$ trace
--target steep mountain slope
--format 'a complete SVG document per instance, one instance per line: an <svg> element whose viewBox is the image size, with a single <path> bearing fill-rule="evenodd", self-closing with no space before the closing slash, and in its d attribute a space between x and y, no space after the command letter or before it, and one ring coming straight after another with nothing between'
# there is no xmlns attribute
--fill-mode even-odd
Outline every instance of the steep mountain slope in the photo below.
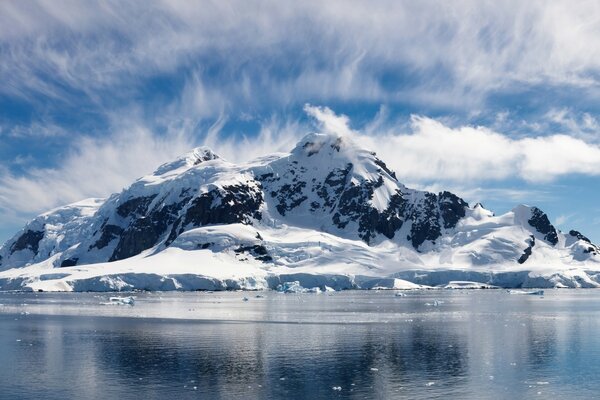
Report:
<svg viewBox="0 0 600 400"><path fill-rule="evenodd" d="M519 206L503 216L496 216L478 204L472 207L453 193L443 192L437 194L410 189L398 182L393 172L373 153L359 147L348 137L329 134L308 134L290 153L268 156L243 165L233 165L206 148L198 148L135 182L129 187L105 200L93 199L60 208L35 218L0 248L0 288L18 288L23 287L64 290L154 288L185 288L270 287L283 280L293 277L320 282L324 279L336 287L364 287L375 281L403 274L404 279L412 280L406 270L467 270L485 274L481 279L491 280L494 272L526 271L528 276L541 275L540 284L575 286L599 286L592 271L597 270L600 262L599 249L580 233L573 231L565 234L557 230L542 211L535 207ZM519 278L510 285L524 285L524 278ZM403 285L403 281L391 279L394 285ZM428 283L419 272L419 283Z"/></svg>

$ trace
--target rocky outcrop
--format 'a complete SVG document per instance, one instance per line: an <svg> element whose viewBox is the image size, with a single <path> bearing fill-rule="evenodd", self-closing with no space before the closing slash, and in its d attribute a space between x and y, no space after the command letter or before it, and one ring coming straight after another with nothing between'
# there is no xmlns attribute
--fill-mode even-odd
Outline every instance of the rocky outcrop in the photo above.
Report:
<svg viewBox="0 0 600 400"><path fill-rule="evenodd" d="M550 222L546 214L537 207L531 207L531 217L527 222L540 233L544 235L544 240L545 240L555 246L558 242L558 236L557 231L553 225Z"/></svg>

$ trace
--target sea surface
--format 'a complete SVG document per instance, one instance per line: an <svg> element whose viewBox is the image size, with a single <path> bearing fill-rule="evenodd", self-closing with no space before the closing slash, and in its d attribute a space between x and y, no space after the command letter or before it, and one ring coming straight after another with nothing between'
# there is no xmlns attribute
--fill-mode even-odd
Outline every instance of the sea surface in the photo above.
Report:
<svg viewBox="0 0 600 400"><path fill-rule="evenodd" d="M0 399L295 399L299 398L318 399L433 399L437 398L488 399L548 398L557 399L599 398L600 394L600 290L546 290L544 296L510 294L503 290L437 290L408 292L400 298L395 291L352 291L316 294L290 294L247 292L135 293L135 305L108 305L111 294L77 293L0 293Z"/></svg>

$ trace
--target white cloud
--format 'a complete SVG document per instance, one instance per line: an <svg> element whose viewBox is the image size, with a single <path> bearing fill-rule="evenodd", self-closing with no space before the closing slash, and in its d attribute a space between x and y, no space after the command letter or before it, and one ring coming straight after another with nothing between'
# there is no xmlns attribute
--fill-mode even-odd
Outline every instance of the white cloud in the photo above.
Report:
<svg viewBox="0 0 600 400"><path fill-rule="evenodd" d="M130 126L105 138L79 137L71 149L67 150L58 166L54 168L31 169L24 175L15 175L6 170L0 171L0 209L5 214L20 214L29 215L39 213L57 206L80 200L89 197L104 197L123 188L136 178L154 170L158 165L187 151L194 145L191 139L186 133L177 133L163 137L155 135L142 126Z"/></svg>
<svg viewBox="0 0 600 400"><path fill-rule="evenodd" d="M336 115L330 108L326 107L313 106L307 103L304 107L306 114L314 118L318 123L322 131L345 136L356 134L356 132L352 131L349 126L350 120L346 115Z"/></svg>
<svg viewBox="0 0 600 400"><path fill-rule="evenodd" d="M548 182L563 176L571 174L600 175L600 147L577 138L561 134L515 139L484 127L465 126L453 128L431 118L420 116L413 116L411 120L411 133L396 132L393 128L381 129L380 133L370 128L370 135L365 135L351 129L348 117L337 115L328 108L305 106L307 113L315 118L323 129L341 134L352 135L367 147L376 151L380 156L396 173L400 180L411 182L451 181L460 182L473 182L498 181L518 177L529 182Z"/></svg>
<svg viewBox="0 0 600 400"><path fill-rule="evenodd" d="M237 162L244 162L252 160L259 157L279 152L289 152L301 137L306 133L309 128L296 120L284 120L274 117L272 117L262 123L258 134L250 136L238 134L223 136L219 130L215 131L204 139L203 144L211 148L222 157L230 161Z"/></svg>
<svg viewBox="0 0 600 400"><path fill-rule="evenodd" d="M565 225L564 224L570 220L573 215L566 215L563 214L559 215L555 218L554 225L561 227Z"/></svg>
<svg viewBox="0 0 600 400"><path fill-rule="evenodd" d="M596 22L596 15L600 14L600 3L560 1L514 1L473 3L469 1L443 2L434 1L328 2L313 0L290 3L276 3L259 1L209 2L179 1L88 2L40 0L36 2L0 2L0 41L3 45L0 73L3 83L0 89L13 95L44 94L65 100L70 93L64 86L82 91L94 98L96 89L120 87L119 95L134 88L142 77L177 71L183 66L203 72L218 65L216 78L230 100L250 103L258 98L273 103L312 99L323 101L360 99L381 102L411 100L422 104L469 105L480 108L480 98L489 92L523 84L572 85L583 91L597 90L600 65L600 27ZM398 85L380 79L400 70L407 79ZM203 76L203 83L207 88L215 77ZM52 76L59 84L46 80L43 76Z"/></svg>

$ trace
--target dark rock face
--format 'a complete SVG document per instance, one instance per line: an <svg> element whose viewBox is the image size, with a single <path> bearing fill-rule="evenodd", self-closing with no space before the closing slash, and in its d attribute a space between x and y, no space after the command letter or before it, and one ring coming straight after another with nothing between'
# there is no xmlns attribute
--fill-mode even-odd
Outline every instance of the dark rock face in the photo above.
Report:
<svg viewBox="0 0 600 400"><path fill-rule="evenodd" d="M320 184L314 189L318 195L323 201L323 206L330 209L334 207L345 187L348 175L352 169L352 164L348 163L344 169L338 168L333 169L326 177L322 185ZM316 202L312 205L315 209L321 207L320 203Z"/></svg>
<svg viewBox="0 0 600 400"><path fill-rule="evenodd" d="M533 227L540 233L545 235L543 239L555 246L558 242L558 236L557 232L555 228L550 222L546 214L536 207L532 207L531 211L532 215L528 221L529 225Z"/></svg>
<svg viewBox="0 0 600 400"><path fill-rule="evenodd" d="M90 246L88 250L91 250L95 248L100 250L105 247L113 240L119 238L124 229L116 225L108 224L106 220L101 228L101 235L99 239L95 243Z"/></svg>
<svg viewBox="0 0 600 400"><path fill-rule="evenodd" d="M444 222L444 228L454 228L461 218L465 217L465 209L469 206L466 202L452 193L445 191L440 193L438 201L442 218Z"/></svg>
<svg viewBox="0 0 600 400"><path fill-rule="evenodd" d="M569 235L587 243L589 245L583 251L584 254L589 254L596 255L600 253L600 248L596 245L591 242L588 238L579 232L575 230L570 230Z"/></svg>
<svg viewBox="0 0 600 400"><path fill-rule="evenodd" d="M381 168L381 169L387 173L396 180L397 180L397 178L395 172L390 170L385 163L381 160L377 158L375 158L375 164Z"/></svg>
<svg viewBox="0 0 600 400"><path fill-rule="evenodd" d="M297 166L297 163L291 163L286 174L290 178L288 183L278 186L282 178L276 176L272 173L264 174L257 177L263 186L278 187L270 192L270 197L274 200L277 211L283 216L288 212L301 205L308 197L304 194L304 190L307 186L307 182L300 180L298 175L306 171L304 167ZM310 150L310 155L315 154L319 151Z"/></svg>
<svg viewBox="0 0 600 400"><path fill-rule="evenodd" d="M358 234L361 239L368 243L375 237L375 231L378 220L378 212L368 203L372 196L374 183L367 181L358 186L352 183L345 187L340 196L336 211L332 219L334 223L338 228L343 229L352 221L358 223Z"/></svg>
<svg viewBox="0 0 600 400"><path fill-rule="evenodd" d="M582 240L588 243L591 243L590 239L589 239L578 231L574 230L570 230L569 232L569 236L570 235L578 239L578 240Z"/></svg>
<svg viewBox="0 0 600 400"><path fill-rule="evenodd" d="M529 245L524 251L524 252L517 261L518 261L519 264L522 264L526 262L531 255L532 254L532 250L535 245L535 237L531 234L529 241L528 240Z"/></svg>
<svg viewBox="0 0 600 400"><path fill-rule="evenodd" d="M159 205L140 218L134 219L128 228L123 231L118 244L109 261L119 260L133 256L158 244L162 238L166 235L168 229L177 218L180 211L189 200L191 198L188 197L179 202L167 205Z"/></svg>
<svg viewBox="0 0 600 400"><path fill-rule="evenodd" d="M76 266L78 261L78 258L74 257L76 258L71 258L63 260L60 265L61 269L63 267L67 267Z"/></svg>
<svg viewBox="0 0 600 400"><path fill-rule="evenodd" d="M182 191L183 200L166 206L161 204L148 211L147 207L155 197L147 197L143 200L135 203L128 204L127 209L131 214L118 214L125 218L132 217L130 225L122 232L120 239L109 261L113 261L131 257L151 248L166 239L165 245L169 245L187 227L198 227L212 224L251 223L251 219L261 219L259 209L262 203L262 193L256 185L236 185L224 186L221 190L215 189L193 198ZM146 210L144 215L137 216L142 210Z"/></svg>
<svg viewBox="0 0 600 400"><path fill-rule="evenodd" d="M302 189L307 186L305 182L296 182L292 184L284 184L278 192L272 191L270 196L274 198L279 202L276 206L279 213L283 216L285 216L286 212L295 208L304 202L307 198L307 196L303 195Z"/></svg>
<svg viewBox="0 0 600 400"><path fill-rule="evenodd" d="M147 217L142 217L134 222L130 227L125 230L118 243L109 261L114 261L124 259L138 254L154 246L157 242L165 227L164 221L158 221L158 224L155 224L157 221Z"/></svg>
<svg viewBox="0 0 600 400"><path fill-rule="evenodd" d="M37 255L39 248L39 242L43 239L44 235L44 231L39 231L27 230L24 234L19 237L12 245L10 249L10 254L13 254L18 251L26 249L30 250Z"/></svg>
<svg viewBox="0 0 600 400"><path fill-rule="evenodd" d="M450 229L455 227L459 220L465 216L465 208L469 206L466 202L453 194L448 192L443 192L438 195L431 193L425 193L421 207L416 207L411 210L408 216L413 222L409 239L416 250L427 240L434 241L442 235L442 227L446 229Z"/></svg>
<svg viewBox="0 0 600 400"><path fill-rule="evenodd" d="M265 263L270 262L274 259L269 255L268 251L265 246L261 245L248 245L246 246L241 246L235 249L235 253L241 254L242 253L248 253L252 255L256 259Z"/></svg>
<svg viewBox="0 0 600 400"><path fill-rule="evenodd" d="M149 206L156 196L156 195L150 196L133 198L119 205L116 210L118 215L124 218L137 216L137 217L145 215L147 211Z"/></svg>
<svg viewBox="0 0 600 400"><path fill-rule="evenodd" d="M437 196L432 193L426 193L421 208L413 208L408 216L413 221L411 228L410 237L409 239L416 250L417 248L427 240L436 240L441 234L441 230L439 214L437 212Z"/></svg>
<svg viewBox="0 0 600 400"><path fill-rule="evenodd" d="M238 184L240 185L223 186L222 191L217 189L202 194L194 199L187 210L183 219L183 226L190 224L197 227L212 224L226 224L239 223L250 224L253 218L258 220L262 219L259 209L263 202L263 196L259 186Z"/></svg>
<svg viewBox="0 0 600 400"><path fill-rule="evenodd" d="M202 194L192 200L187 209L183 211L174 223L165 244L170 245L187 227L198 227L213 224L229 224L236 223L251 224L253 219L259 221L262 217L260 211L263 201L261 186L253 182L247 182L247 185L241 184L237 185L225 186L221 190L217 189Z"/></svg>

